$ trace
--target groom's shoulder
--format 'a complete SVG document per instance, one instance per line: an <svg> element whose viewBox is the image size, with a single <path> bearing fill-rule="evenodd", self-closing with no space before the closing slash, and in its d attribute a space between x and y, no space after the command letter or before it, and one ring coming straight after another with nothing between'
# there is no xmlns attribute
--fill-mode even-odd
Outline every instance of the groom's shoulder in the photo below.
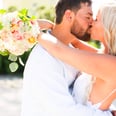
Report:
<svg viewBox="0 0 116 116"><path fill-rule="evenodd" d="M50 69L52 73L53 69L55 72L57 69L57 73L59 71L60 73L63 69L63 66L61 62L57 59L51 55L40 45L36 45L31 52L26 63L26 70L27 68L27 67L31 69L36 66L37 69L41 70L42 73L46 68L47 68L47 70L49 70L50 72ZM47 67L49 67L48 69Z"/></svg>
<svg viewBox="0 0 116 116"><path fill-rule="evenodd" d="M53 65L53 62L60 63L59 59L58 59L53 56L48 52L47 51L44 47L39 44L35 45L35 46L32 50L29 56L29 59L34 59L41 60L45 62L52 62Z"/></svg>
<svg viewBox="0 0 116 116"><path fill-rule="evenodd" d="M30 55L34 55L38 56L36 55L40 56L43 55L41 56L46 55L50 55L42 45L38 44L36 44L32 50L30 54Z"/></svg>

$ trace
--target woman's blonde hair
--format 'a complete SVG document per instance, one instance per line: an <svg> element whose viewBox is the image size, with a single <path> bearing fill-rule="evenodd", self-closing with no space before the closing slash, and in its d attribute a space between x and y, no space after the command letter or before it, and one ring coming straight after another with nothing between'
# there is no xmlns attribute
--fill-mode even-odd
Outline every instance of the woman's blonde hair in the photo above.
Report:
<svg viewBox="0 0 116 116"><path fill-rule="evenodd" d="M100 8L101 19L105 30L104 37L105 40L108 47L108 50L109 54L114 55L116 55L116 2L112 2L114 3L108 3L104 5Z"/></svg>

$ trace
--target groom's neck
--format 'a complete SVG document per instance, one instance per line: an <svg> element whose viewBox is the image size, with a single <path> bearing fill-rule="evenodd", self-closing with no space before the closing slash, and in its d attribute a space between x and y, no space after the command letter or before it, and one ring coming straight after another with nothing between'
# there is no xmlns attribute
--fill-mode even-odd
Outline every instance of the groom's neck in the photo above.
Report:
<svg viewBox="0 0 116 116"><path fill-rule="evenodd" d="M70 32L70 30L65 28L66 27L64 27L60 25L55 25L54 29L51 31L51 34L61 41L62 42L67 45L73 41L74 37Z"/></svg>

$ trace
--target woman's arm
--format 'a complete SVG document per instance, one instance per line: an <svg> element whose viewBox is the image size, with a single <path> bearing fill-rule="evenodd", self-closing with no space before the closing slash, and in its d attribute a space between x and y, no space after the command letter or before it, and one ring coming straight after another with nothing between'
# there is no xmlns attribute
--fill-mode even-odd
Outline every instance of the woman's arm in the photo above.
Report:
<svg viewBox="0 0 116 116"><path fill-rule="evenodd" d="M76 68L93 75L94 76L99 77L103 77L101 78L109 81L112 80L112 79L116 81L116 69L115 71L116 63L116 57L114 56L102 54L100 54L84 51L77 49L71 48L65 45L58 40L52 36L49 36L45 34L44 33L41 37L40 35L40 39L38 39L39 43L43 45L47 50L49 52L54 56L71 65L75 67Z"/></svg>
<svg viewBox="0 0 116 116"><path fill-rule="evenodd" d="M97 52L100 51L96 48L87 44L86 42L82 41L80 41L80 40L76 38L77 39L74 39L71 43L74 47L79 49L88 51L93 52Z"/></svg>
<svg viewBox="0 0 116 116"><path fill-rule="evenodd" d="M86 50L92 52L98 52L98 48L97 50L96 48L89 45L85 42L81 41L78 39L74 37L72 37L76 39L72 39L74 40L70 43L76 48L78 48L82 50ZM39 19L38 20L37 19L39 26L41 30L51 29L52 30L55 25L52 21L45 19Z"/></svg>

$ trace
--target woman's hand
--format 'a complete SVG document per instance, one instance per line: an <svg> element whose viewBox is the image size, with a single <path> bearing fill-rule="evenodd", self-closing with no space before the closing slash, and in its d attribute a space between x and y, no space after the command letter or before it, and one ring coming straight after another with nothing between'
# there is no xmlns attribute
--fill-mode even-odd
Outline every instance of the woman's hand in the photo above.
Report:
<svg viewBox="0 0 116 116"><path fill-rule="evenodd" d="M116 116L116 111L112 111L112 115L115 116Z"/></svg>
<svg viewBox="0 0 116 116"><path fill-rule="evenodd" d="M52 30L55 24L51 21L46 19L39 19L38 20L37 19L39 26L41 30L51 29Z"/></svg>

